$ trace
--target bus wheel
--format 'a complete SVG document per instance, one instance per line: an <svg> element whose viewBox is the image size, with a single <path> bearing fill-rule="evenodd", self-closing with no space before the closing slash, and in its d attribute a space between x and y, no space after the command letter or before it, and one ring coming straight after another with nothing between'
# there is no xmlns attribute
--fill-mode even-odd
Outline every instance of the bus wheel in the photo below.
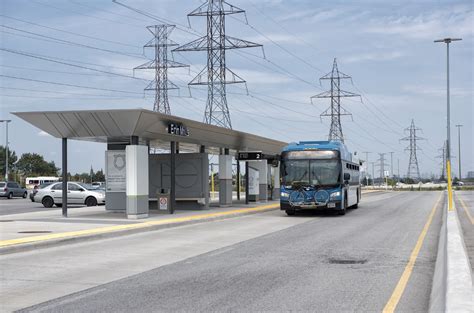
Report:
<svg viewBox="0 0 474 313"><path fill-rule="evenodd" d="M353 209L357 209L358 208L359 200L359 191L357 191L357 200L356 204L352 206Z"/></svg>
<svg viewBox="0 0 474 313"><path fill-rule="evenodd" d="M286 210L285 211L288 216L294 216L296 214L295 210L291 209L288 209Z"/></svg>
<svg viewBox="0 0 474 313"><path fill-rule="evenodd" d="M340 215L345 215L347 210L347 196L345 193L343 205L342 209L337 213Z"/></svg>

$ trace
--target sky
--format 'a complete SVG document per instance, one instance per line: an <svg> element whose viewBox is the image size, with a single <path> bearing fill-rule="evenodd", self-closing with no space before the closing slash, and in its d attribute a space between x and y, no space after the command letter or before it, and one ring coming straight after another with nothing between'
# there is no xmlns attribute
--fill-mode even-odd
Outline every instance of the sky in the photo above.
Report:
<svg viewBox="0 0 474 313"><path fill-rule="evenodd" d="M418 159L421 173L425 176L441 173L440 149L446 138L446 46L432 40L448 37L459 37L464 40L452 44L450 49L451 87L451 120L453 171L458 173L458 145L456 124L461 124L462 172L474 171L473 100L474 1L381 1L369 0L347 1L279 0L229 0L228 2L246 11L248 25L243 14L226 16L226 35L264 44L265 57L259 48L226 51L227 67L247 81L249 96L243 84L228 85L228 103L234 129L288 142L327 139L330 120L319 115L330 106L329 99L309 99L331 87L319 78L331 71L333 60L337 59L339 70L353 78L342 82L343 90L361 94L361 101L357 98L342 99L342 107L353 115L341 117L346 144L364 160L366 151L370 152L368 162L375 162L383 152L388 164L393 151L394 172L405 175L408 167L409 154L405 149L409 143L401 140L413 119L420 132ZM143 50L142 46L152 38L145 26L164 23L136 13L108 0L1 0L0 5L0 73L0 119L12 119L9 128L10 147L18 153L35 152L60 165L61 140L48 135L14 116L10 112L51 110L153 108L153 95L142 93L148 82L131 77L151 79L152 72L132 70L152 57L152 51ZM207 87L193 87L190 94L187 84L206 64L206 52L185 52L174 54L174 60L191 65L189 69L171 69L168 76L181 90L170 92L171 114L202 121L207 95ZM181 45L197 38L194 33L205 33L206 22L204 17L189 17L192 29L188 28L187 15L201 4L201 0L118 0L178 26L170 37ZM88 172L92 164L95 170L104 167L105 144L70 141L69 167L71 172ZM5 144L5 126L0 124L0 144ZM114 90L110 91L81 88L77 86Z"/></svg>

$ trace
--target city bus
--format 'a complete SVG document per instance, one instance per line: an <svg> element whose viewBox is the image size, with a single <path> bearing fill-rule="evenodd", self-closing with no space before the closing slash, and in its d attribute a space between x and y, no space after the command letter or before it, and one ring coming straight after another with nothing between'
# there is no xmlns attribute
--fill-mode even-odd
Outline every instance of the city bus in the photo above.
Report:
<svg viewBox="0 0 474 313"><path fill-rule="evenodd" d="M59 182L59 177L27 177L25 180L25 184L27 189L32 189L36 186L38 186L47 183Z"/></svg>
<svg viewBox="0 0 474 313"><path fill-rule="evenodd" d="M297 143L291 143L283 149L281 156L281 167L280 207L289 215L295 215L297 211L309 209L330 209L341 215L345 215L348 208L357 208L361 197L360 172L361 163L352 161L352 155L344 144L338 141L305 141Z"/></svg>

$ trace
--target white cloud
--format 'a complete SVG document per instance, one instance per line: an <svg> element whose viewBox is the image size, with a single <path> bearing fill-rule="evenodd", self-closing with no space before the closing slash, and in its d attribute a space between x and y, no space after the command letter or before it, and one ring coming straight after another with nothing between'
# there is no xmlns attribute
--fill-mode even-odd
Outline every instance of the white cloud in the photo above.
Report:
<svg viewBox="0 0 474 313"><path fill-rule="evenodd" d="M354 63L368 61L383 61L392 60L400 58L404 56L404 53L400 51L390 51L388 52L372 52L368 53L356 54L346 57L342 57L341 60L342 59L344 63Z"/></svg>
<svg viewBox="0 0 474 313"><path fill-rule="evenodd" d="M456 10L442 10L434 11L413 16L389 16L373 20L370 26L364 30L368 33L372 33L386 35L398 35L402 37L414 39L435 39L439 37L450 36L454 35L462 37L473 36L473 29L474 11L469 7L460 7Z"/></svg>
<svg viewBox="0 0 474 313"><path fill-rule="evenodd" d="M248 37L244 38L249 41L261 44L267 44L273 41L279 43L300 44L301 44L301 40L297 37L293 35L289 35L277 33L273 33L275 34L265 34L265 36L259 35L260 36Z"/></svg>
<svg viewBox="0 0 474 313"><path fill-rule="evenodd" d="M446 85L439 86L417 85L408 85L402 87L402 90L408 93L425 96L441 97L446 96ZM451 96L459 96L461 97L466 96L472 96L472 90L461 88L451 87L450 92Z"/></svg>
<svg viewBox="0 0 474 313"><path fill-rule="evenodd" d="M289 77L274 73L261 71L252 70L244 69L232 69L235 73L244 79L250 84L280 84L287 83L293 81Z"/></svg>

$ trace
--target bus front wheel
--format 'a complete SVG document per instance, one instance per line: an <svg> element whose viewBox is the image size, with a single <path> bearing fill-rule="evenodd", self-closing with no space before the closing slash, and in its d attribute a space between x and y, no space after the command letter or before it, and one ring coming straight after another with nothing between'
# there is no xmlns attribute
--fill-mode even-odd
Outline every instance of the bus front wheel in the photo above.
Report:
<svg viewBox="0 0 474 313"><path fill-rule="evenodd" d="M341 210L337 213L340 215L345 215L347 210L347 194L345 194L344 199Z"/></svg>
<svg viewBox="0 0 474 313"><path fill-rule="evenodd" d="M288 209L286 210L285 211L288 216L294 216L296 214L295 210L291 209Z"/></svg>

